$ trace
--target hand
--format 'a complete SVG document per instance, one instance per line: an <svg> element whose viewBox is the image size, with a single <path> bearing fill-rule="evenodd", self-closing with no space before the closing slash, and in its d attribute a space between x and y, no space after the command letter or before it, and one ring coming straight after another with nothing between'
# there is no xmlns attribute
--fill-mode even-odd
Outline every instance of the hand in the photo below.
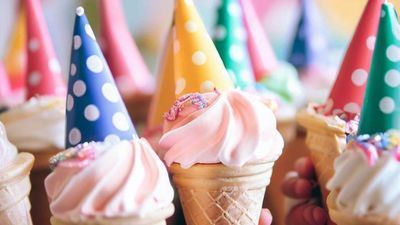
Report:
<svg viewBox="0 0 400 225"><path fill-rule="evenodd" d="M288 178L284 182L282 186L282 190L284 194L288 197L304 201L291 209L287 216L286 221L287 225L325 225L327 221L328 217L327 211L322 208L320 204L314 203L310 203L309 199L320 198L319 190L316 179L314 166L310 158L305 157L297 160L294 166L295 172L298 176Z"/></svg>
<svg viewBox="0 0 400 225"><path fill-rule="evenodd" d="M259 222L259 225L271 225L272 221L272 216L269 210L267 209L262 209Z"/></svg>

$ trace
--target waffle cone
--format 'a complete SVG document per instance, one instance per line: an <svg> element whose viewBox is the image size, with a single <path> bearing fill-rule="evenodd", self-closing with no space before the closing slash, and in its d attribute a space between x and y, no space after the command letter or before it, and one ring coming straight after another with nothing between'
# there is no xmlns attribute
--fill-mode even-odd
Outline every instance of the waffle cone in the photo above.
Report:
<svg viewBox="0 0 400 225"><path fill-rule="evenodd" d="M20 152L28 152L35 156L35 161L30 177L32 187L30 195L30 200L33 206L31 212L32 216L32 220L34 224L45 225L50 225L50 219L51 215L47 196L45 188L44 183L45 178L50 174L49 161L50 158L62 150L55 148L48 148L32 151L23 149L19 149Z"/></svg>
<svg viewBox="0 0 400 225"><path fill-rule="evenodd" d="M170 217L174 212L174 207L172 204L167 207L156 211L147 215L147 216L142 218L134 217L123 217L119 218L107 219L103 218L103 219L97 218L99 219L82 219L80 222L64 221L51 216L51 225L166 225L166 218Z"/></svg>
<svg viewBox="0 0 400 225"><path fill-rule="evenodd" d="M0 225L32 225L30 213L31 206L28 198L31 188L31 184L29 179L29 175L34 162L34 158L31 154L25 153L20 153L12 164L1 171L0 176Z"/></svg>
<svg viewBox="0 0 400 225"><path fill-rule="evenodd" d="M231 168L227 167L222 164L197 164L188 169L181 168L179 164L174 164L169 168L173 176L173 180L178 190L179 195L187 225L207 225L226 224L257 225L259 220L261 210L266 187L269 183L274 162L261 162L257 164L248 165L238 168Z"/></svg>
<svg viewBox="0 0 400 225"><path fill-rule="evenodd" d="M365 216L360 217L347 212L343 212L339 210L336 204L336 200L339 192L340 191L336 190L330 193L328 197L327 204L328 205L330 218L338 225L400 225L400 217L394 220L389 218L385 215L381 214L377 214L371 213Z"/></svg>
<svg viewBox="0 0 400 225"><path fill-rule="evenodd" d="M309 150L310 156L316 170L318 181L324 192L326 187L327 182L331 179L334 174L333 162L340 155L345 144L345 140L346 136L345 131L344 124L335 124L329 121L323 116L313 114L308 112L303 111L299 113L297 118L300 125L304 126L307 132L306 139L306 144ZM323 193L325 197L327 197L327 193Z"/></svg>

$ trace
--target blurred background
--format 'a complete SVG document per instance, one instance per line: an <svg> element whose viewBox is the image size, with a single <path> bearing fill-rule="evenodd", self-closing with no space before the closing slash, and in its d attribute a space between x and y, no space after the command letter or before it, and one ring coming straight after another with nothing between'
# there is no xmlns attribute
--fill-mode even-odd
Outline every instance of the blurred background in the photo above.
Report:
<svg viewBox="0 0 400 225"><path fill-rule="evenodd" d="M151 70L154 71L159 50L171 20L173 5L173 0L123 0L125 13L131 32L147 62ZM314 0L321 15L321 21L327 34L327 41L331 49L330 61L336 69L344 50L352 34L364 6L367 0ZM70 50L75 7L83 4L96 33L98 18L96 0L43 0L43 5L47 21L53 40L54 45L62 65L63 71L67 71ZM278 56L286 60L299 15L299 0L250 0L255 4L269 38ZM17 0L0 0L0 13L1 17L0 30L0 56L3 57L6 50L14 23ZM216 7L219 0L194 0L208 28L211 32L214 24ZM398 1L391 1L398 7Z"/></svg>

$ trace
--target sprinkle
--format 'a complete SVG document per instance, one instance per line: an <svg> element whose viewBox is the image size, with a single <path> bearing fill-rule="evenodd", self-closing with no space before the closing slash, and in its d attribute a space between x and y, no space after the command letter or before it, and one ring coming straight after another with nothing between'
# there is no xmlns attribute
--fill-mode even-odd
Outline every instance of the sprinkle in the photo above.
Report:
<svg viewBox="0 0 400 225"><path fill-rule="evenodd" d="M179 115L179 113L183 110L186 105L191 104L189 105L194 105L197 109L198 110L206 108L208 105L207 101L202 94L198 93L190 93L192 94L187 94L181 97L177 100L169 111L169 112L164 114L164 118L169 121L173 121L177 119Z"/></svg>
<svg viewBox="0 0 400 225"><path fill-rule="evenodd" d="M61 163L68 160L79 159L84 159L91 160L95 159L95 150L93 146L91 141L91 143L86 143L80 144L77 146L73 148L71 148L61 152L50 158L49 162L50 164L50 169L53 170Z"/></svg>
<svg viewBox="0 0 400 225"><path fill-rule="evenodd" d="M370 165L374 165L379 158L383 153L387 152L391 154L400 162L400 132L392 130L385 133L380 133L373 135L349 135L347 139L348 143L347 149L359 149L363 151L367 158Z"/></svg>

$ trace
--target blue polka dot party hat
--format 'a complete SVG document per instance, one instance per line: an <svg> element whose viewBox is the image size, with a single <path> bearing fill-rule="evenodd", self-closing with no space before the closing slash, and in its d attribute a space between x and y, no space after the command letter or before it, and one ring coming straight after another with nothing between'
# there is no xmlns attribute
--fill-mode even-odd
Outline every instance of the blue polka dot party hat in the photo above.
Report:
<svg viewBox="0 0 400 225"><path fill-rule="evenodd" d="M321 17L315 4L314 0L300 0L301 6L300 17L298 23L297 29L295 33L293 42L288 61L292 64L299 69L305 69L311 66L318 66L321 62L322 59L326 58L326 56L322 56L328 53L328 48L323 26L320 22L321 21Z"/></svg>
<svg viewBox="0 0 400 225"><path fill-rule="evenodd" d="M400 27L394 7L391 3L383 3L382 8L381 15L375 47L364 99L358 133L359 135L368 134L372 135L376 133L385 132L391 129L395 129L400 130Z"/></svg>
<svg viewBox="0 0 400 225"><path fill-rule="evenodd" d="M92 29L85 15L83 7L78 7L76 11L75 28L74 26L70 71L68 85L66 120L67 125L66 134L66 148L73 147L79 144L92 141L108 141L112 142L120 140L130 140L137 137L135 129L128 115L126 108L118 91L109 68L99 47Z"/></svg>

